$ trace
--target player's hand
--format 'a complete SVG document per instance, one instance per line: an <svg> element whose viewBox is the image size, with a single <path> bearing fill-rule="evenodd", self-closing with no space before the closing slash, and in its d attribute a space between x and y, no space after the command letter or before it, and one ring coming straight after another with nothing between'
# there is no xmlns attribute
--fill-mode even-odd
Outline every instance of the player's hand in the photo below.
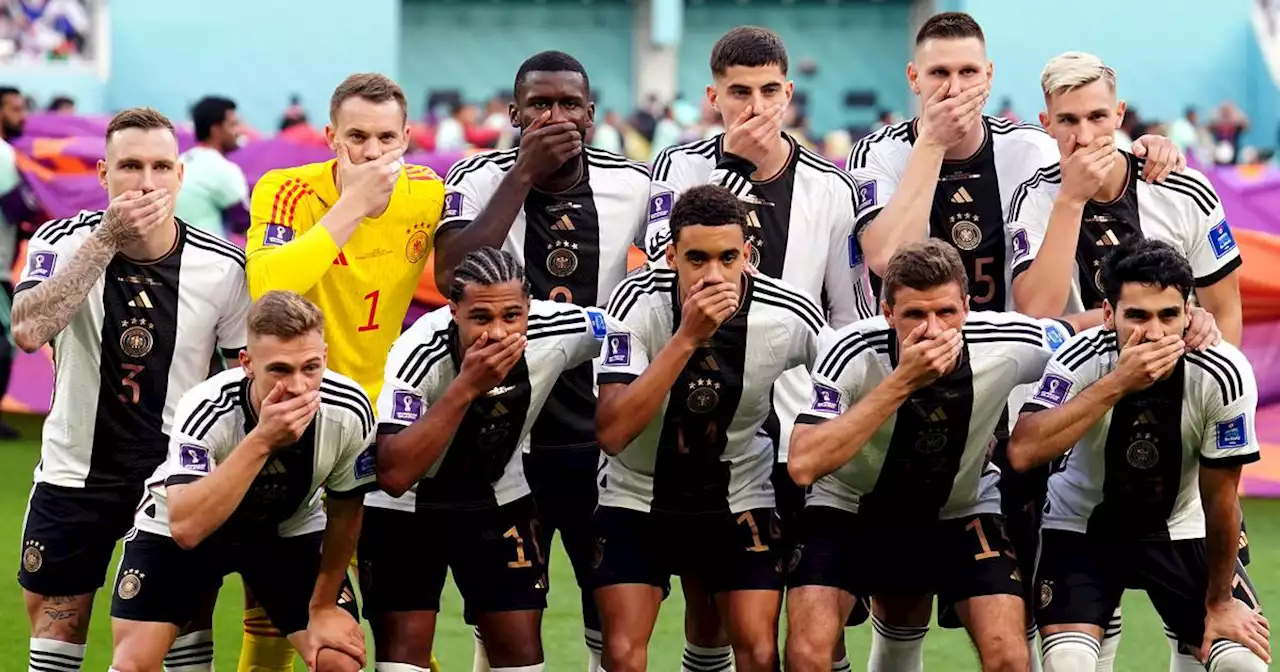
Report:
<svg viewBox="0 0 1280 672"><path fill-rule="evenodd" d="M1073 149L1070 155L1064 157L1061 162L1062 180L1061 195L1075 203L1082 204L1091 199L1100 188L1119 155L1116 149L1113 135L1100 135L1084 147L1076 147L1076 136L1072 135L1068 142Z"/></svg>
<svg viewBox="0 0 1280 672"><path fill-rule="evenodd" d="M1163 378L1171 372L1187 348L1180 335L1168 335L1156 341L1144 342L1144 329L1139 327L1134 329L1121 351L1114 373L1126 394L1136 392L1147 388Z"/></svg>
<svg viewBox="0 0 1280 672"><path fill-rule="evenodd" d="M551 112L547 111L522 132L515 167L531 184L535 184L549 176L571 159L579 155L583 148L583 137L576 124L570 121L550 123Z"/></svg>
<svg viewBox="0 0 1280 672"><path fill-rule="evenodd" d="M920 140L945 148L951 148L960 143L981 118L982 111L989 95L989 88L987 84L976 85L962 92L954 98L947 98L951 83L947 81L942 84L924 104L919 123Z"/></svg>
<svg viewBox="0 0 1280 672"><path fill-rule="evenodd" d="M744 158L758 166L762 165L771 147L775 145L782 131L782 125L785 107L779 104L756 111L752 105L748 104L740 115L731 123L724 136L724 151Z"/></svg>
<svg viewBox="0 0 1280 672"><path fill-rule="evenodd" d="M144 238L172 217L174 202L173 197L167 189L158 189L147 193L135 190L127 191L112 199L105 213L102 228L105 236L119 248Z"/></svg>
<svg viewBox="0 0 1280 672"><path fill-rule="evenodd" d="M1186 157L1167 137L1147 134L1142 136L1133 142L1130 149L1135 156L1147 158L1143 171L1142 178L1149 183L1163 183L1170 173L1183 171L1186 167Z"/></svg>
<svg viewBox="0 0 1280 672"><path fill-rule="evenodd" d="M899 363L894 372L903 377L911 390L919 390L953 369L963 349L963 338L959 329L948 329L940 333L936 338L926 339L924 335L928 327L927 323L921 323L909 333L902 343Z"/></svg>
<svg viewBox="0 0 1280 672"><path fill-rule="evenodd" d="M403 167L402 159L405 149L399 148L388 151L375 159L358 164L352 162L349 151L344 143L338 141L336 152L341 199L349 199L356 204L358 210L364 218L379 217L387 208Z"/></svg>
<svg viewBox="0 0 1280 672"><path fill-rule="evenodd" d="M1222 335L1212 314L1200 307L1196 306L1190 309L1189 316L1189 325L1183 339L1187 349L1202 351L1222 341Z"/></svg>
<svg viewBox="0 0 1280 672"><path fill-rule="evenodd" d="M1207 604L1203 642L1199 652L1199 659L1203 662L1207 661L1210 648L1215 641L1226 639L1246 646L1266 663L1270 665L1269 623L1266 618L1249 607L1243 602L1234 597L1224 602Z"/></svg>
<svg viewBox="0 0 1280 672"><path fill-rule="evenodd" d="M523 354L527 340L524 334L517 333L509 334L500 341L490 341L487 332L482 334L467 350L463 359L458 379L476 397L482 396L501 382L520 359Z"/></svg>
<svg viewBox="0 0 1280 672"><path fill-rule="evenodd" d="M684 301L679 332L697 344L702 344L710 340L719 326L732 316L739 306L740 298L738 286L730 282L722 282L710 284L700 280L690 288L689 296Z"/></svg>
<svg viewBox="0 0 1280 672"><path fill-rule="evenodd" d="M307 639L306 650L300 652L309 670L314 672L319 651L324 648L335 649L357 660L363 668L366 663L366 653L364 633L359 624L349 613L335 605L321 610L311 612L306 632Z"/></svg>
<svg viewBox="0 0 1280 672"><path fill-rule="evenodd" d="M262 401L259 413L259 421L252 433L256 433L273 449L291 445L301 437L317 412L320 402L319 390L313 390L291 398L285 398L286 393L284 383L278 382Z"/></svg>

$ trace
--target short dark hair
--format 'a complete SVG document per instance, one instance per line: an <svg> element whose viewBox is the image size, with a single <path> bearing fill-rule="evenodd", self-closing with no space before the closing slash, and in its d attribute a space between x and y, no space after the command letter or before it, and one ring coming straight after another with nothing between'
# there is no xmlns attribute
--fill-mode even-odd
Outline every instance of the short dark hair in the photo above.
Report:
<svg viewBox="0 0 1280 672"><path fill-rule="evenodd" d="M228 113L237 109L236 103L228 98L217 96L206 96L198 101L193 107L191 113L197 141L205 141L210 137L213 127L225 121Z"/></svg>
<svg viewBox="0 0 1280 672"><path fill-rule="evenodd" d="M954 247L939 239L931 238L926 240L901 246L892 256L888 262L883 280L885 302L892 307L898 290L904 287L919 291L923 291L956 282L964 295L968 293L968 278L960 255Z"/></svg>
<svg viewBox="0 0 1280 672"><path fill-rule="evenodd" d="M672 241L678 241L681 230L689 226L737 226L741 228L745 239L747 224L747 211L741 201L729 189L716 185L702 185L691 188L682 194L672 210L669 222Z"/></svg>
<svg viewBox="0 0 1280 672"><path fill-rule="evenodd" d="M729 31L718 40L711 51L710 66L713 74L719 76L724 75L728 68L735 66L756 67L771 65L777 65L785 77L789 66L786 49L780 37L769 29L753 26L740 26Z"/></svg>
<svg viewBox="0 0 1280 672"><path fill-rule="evenodd" d="M74 107L75 103L74 99L69 96L63 95L59 95L54 97L53 97L47 107L48 111L56 111L65 107Z"/></svg>
<svg viewBox="0 0 1280 672"><path fill-rule="evenodd" d="M1125 284L1135 283L1162 288L1176 287L1185 301L1190 296L1195 280L1190 263L1179 251L1167 242L1152 239L1138 238L1115 247L1105 259L1100 270L1100 280L1106 298L1114 308L1117 304Z"/></svg>
<svg viewBox="0 0 1280 672"><path fill-rule="evenodd" d="M123 110L113 117L106 128L105 138L109 143L113 135L117 132L129 129L151 130L160 129L166 129L176 137L176 132L172 123L164 114L150 107L136 107Z"/></svg>
<svg viewBox="0 0 1280 672"><path fill-rule="evenodd" d="M6 86L0 86L0 99L6 96L11 95L22 95L21 91L16 87L10 86L4 85Z"/></svg>
<svg viewBox="0 0 1280 672"><path fill-rule="evenodd" d="M454 270L448 292L448 297L451 301L458 302L464 298L466 286L471 284L487 286L519 280L527 297L530 293L530 287L523 267L515 257L507 251L491 247L481 247L466 254Z"/></svg>
<svg viewBox="0 0 1280 672"><path fill-rule="evenodd" d="M394 100L407 118L407 100L401 87L388 77L378 73L357 73L349 76L335 88L330 100L330 119L333 120L342 103L351 98L360 98L373 103L382 103Z"/></svg>
<svg viewBox="0 0 1280 672"><path fill-rule="evenodd" d="M571 72L581 74L588 98L591 86L585 67L573 56L561 51L550 50L537 53L525 60L518 69L513 83L513 97L518 98L521 85L529 72Z"/></svg>
<svg viewBox="0 0 1280 672"><path fill-rule="evenodd" d="M963 12L942 12L927 19L918 31L915 44L918 46L927 40L934 39L953 39L976 38L985 44L985 38L982 28L971 15Z"/></svg>

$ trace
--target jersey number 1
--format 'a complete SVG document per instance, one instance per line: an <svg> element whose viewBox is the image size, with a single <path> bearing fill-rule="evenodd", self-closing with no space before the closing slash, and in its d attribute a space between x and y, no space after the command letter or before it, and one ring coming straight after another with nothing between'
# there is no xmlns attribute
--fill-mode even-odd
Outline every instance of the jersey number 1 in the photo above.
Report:
<svg viewBox="0 0 1280 672"><path fill-rule="evenodd" d="M367 323L358 327L358 332L365 332L379 329L380 325L375 322L379 299L380 290L376 290L364 296L365 301L371 301Z"/></svg>

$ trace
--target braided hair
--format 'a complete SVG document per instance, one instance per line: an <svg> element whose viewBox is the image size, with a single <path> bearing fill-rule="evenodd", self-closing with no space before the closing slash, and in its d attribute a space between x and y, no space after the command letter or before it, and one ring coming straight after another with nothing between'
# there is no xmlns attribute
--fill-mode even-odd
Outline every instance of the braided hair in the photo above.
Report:
<svg viewBox="0 0 1280 672"><path fill-rule="evenodd" d="M523 268L513 255L506 251L491 247L481 247L466 254L455 269L446 297L455 302L461 301L464 296L466 284L489 286L514 281L519 281L526 296L530 294L530 287Z"/></svg>

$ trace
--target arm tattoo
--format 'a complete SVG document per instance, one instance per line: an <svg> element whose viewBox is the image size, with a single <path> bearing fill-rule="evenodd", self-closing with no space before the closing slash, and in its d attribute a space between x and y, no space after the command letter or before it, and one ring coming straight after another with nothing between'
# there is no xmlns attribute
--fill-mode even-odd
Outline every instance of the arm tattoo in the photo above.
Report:
<svg viewBox="0 0 1280 672"><path fill-rule="evenodd" d="M89 290L103 274L107 266L118 250L118 242L108 229L100 229L90 236L77 252L66 269L17 296L12 309L12 323L17 340L44 345L65 328L86 297Z"/></svg>

